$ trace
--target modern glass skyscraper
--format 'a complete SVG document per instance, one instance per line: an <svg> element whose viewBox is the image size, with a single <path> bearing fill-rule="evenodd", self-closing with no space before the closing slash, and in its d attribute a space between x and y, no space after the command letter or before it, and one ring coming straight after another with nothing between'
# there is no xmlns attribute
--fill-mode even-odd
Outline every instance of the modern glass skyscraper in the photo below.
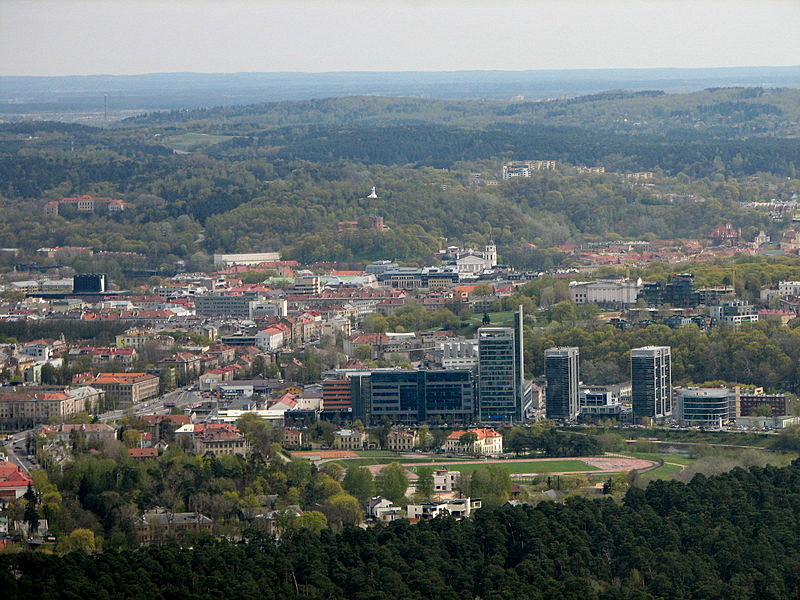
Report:
<svg viewBox="0 0 800 600"><path fill-rule="evenodd" d="M647 346L631 350L631 366L632 400L634 418L639 419L643 417L658 419L671 416L672 412L671 359L671 348L666 346Z"/></svg>
<svg viewBox="0 0 800 600"><path fill-rule="evenodd" d="M546 415L547 419L570 420L577 418L579 411L578 385L579 381L579 349L575 347L557 347L545 350L545 375L547 383L546 394Z"/></svg>
<svg viewBox="0 0 800 600"><path fill-rule="evenodd" d="M478 421L482 423L505 424L520 423L525 420L531 404L531 385L524 377L522 310L521 305L514 315L514 327L481 327L478 331L478 349L479 355L478 376L479 404Z"/></svg>

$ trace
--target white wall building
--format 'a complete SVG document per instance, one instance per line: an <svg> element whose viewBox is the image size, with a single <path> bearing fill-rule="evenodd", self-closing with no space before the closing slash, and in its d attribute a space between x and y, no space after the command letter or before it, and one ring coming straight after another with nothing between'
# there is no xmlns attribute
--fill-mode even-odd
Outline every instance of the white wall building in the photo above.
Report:
<svg viewBox="0 0 800 600"><path fill-rule="evenodd" d="M280 328L274 327L268 327L265 329L257 332L255 336L256 346L262 349L269 350L274 350L283 346L284 341L283 332Z"/></svg>
<svg viewBox="0 0 800 600"><path fill-rule="evenodd" d="M636 303L637 296L642 287L642 279L635 280L625 279L605 279L589 282L581 282L573 281L569 283L569 287L573 303L578 304L594 303L600 305L632 305Z"/></svg>
<svg viewBox="0 0 800 600"><path fill-rule="evenodd" d="M440 516L444 516L451 515L458 519L469 517L474 510L481 508L481 499L463 498L408 505L406 510L408 518L412 520L423 520L430 519Z"/></svg>

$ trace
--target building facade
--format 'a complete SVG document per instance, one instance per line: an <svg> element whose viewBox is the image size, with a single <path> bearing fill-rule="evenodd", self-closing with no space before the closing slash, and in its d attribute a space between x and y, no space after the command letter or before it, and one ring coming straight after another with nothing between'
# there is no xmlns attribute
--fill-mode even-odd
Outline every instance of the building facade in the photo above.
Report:
<svg viewBox="0 0 800 600"><path fill-rule="evenodd" d="M0 388L0 429L11 430L20 430L46 423L51 419L66 419L80 412L94 412L105 395L101 389L89 386L76 388Z"/></svg>
<svg viewBox="0 0 800 600"><path fill-rule="evenodd" d="M103 390L107 396L112 396L122 405L138 403L146 399L159 395L160 381L159 377L146 373L99 373L95 378L89 382L91 386Z"/></svg>
<svg viewBox="0 0 800 600"><path fill-rule="evenodd" d="M440 421L444 423L467 423L472 421L474 413L474 381L471 371L465 370L416 371L404 370L393 370L389 371L373 371L369 377L369 399L366 408L368 421L373 424L381 422L385 417L396 423L411 425L428 421Z"/></svg>
<svg viewBox="0 0 800 600"><path fill-rule="evenodd" d="M579 394L578 390L579 378L579 349L575 347L558 347L545 350L545 377L547 382L545 410L547 419L564 420L575 420L579 413Z"/></svg>
<svg viewBox="0 0 800 600"><path fill-rule="evenodd" d="M386 440L386 449L395 452L412 452L417 445L418 441L418 437L417 432L413 430L398 429L394 429L388 433Z"/></svg>
<svg viewBox="0 0 800 600"><path fill-rule="evenodd" d="M531 383L525 380L524 373L522 307L514 314L514 327L481 327L478 331L478 421L482 423L511 424L525 422L531 407Z"/></svg>
<svg viewBox="0 0 800 600"><path fill-rule="evenodd" d="M675 417L683 426L719 427L728 424L735 415L731 415L730 389L726 388L711 388L690 387L686 388L678 388L675 392Z"/></svg>
<svg viewBox="0 0 800 600"><path fill-rule="evenodd" d="M635 304L643 284L641 279L634 280L622 279L605 279L589 282L580 282L574 281L569 283L571 297L574 304L594 303L603 306L622 306Z"/></svg>
<svg viewBox="0 0 800 600"><path fill-rule="evenodd" d="M653 419L661 419L672 415L671 358L670 346L647 346L631 350L631 376L633 415L636 420L646 417Z"/></svg>

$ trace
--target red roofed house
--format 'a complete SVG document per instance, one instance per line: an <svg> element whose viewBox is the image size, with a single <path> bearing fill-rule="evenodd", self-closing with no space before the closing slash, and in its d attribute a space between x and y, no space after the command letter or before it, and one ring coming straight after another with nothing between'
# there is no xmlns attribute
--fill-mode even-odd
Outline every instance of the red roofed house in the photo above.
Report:
<svg viewBox="0 0 800 600"><path fill-rule="evenodd" d="M33 480L17 465L9 461L0 462L0 501L5 502L19 498L23 496L27 490L29 485L33 485Z"/></svg>
<svg viewBox="0 0 800 600"><path fill-rule="evenodd" d="M503 449L502 434L490 428L474 428L467 431L461 430L454 431L448 436L443 447L444 451L458 454L465 453L480 455L497 455L502 454ZM461 436L468 432L475 434L476 438L472 446L464 444L461 440Z"/></svg>
<svg viewBox="0 0 800 600"><path fill-rule="evenodd" d="M155 448L129 448L128 451L129 456L135 459L139 459L158 458L158 450Z"/></svg>

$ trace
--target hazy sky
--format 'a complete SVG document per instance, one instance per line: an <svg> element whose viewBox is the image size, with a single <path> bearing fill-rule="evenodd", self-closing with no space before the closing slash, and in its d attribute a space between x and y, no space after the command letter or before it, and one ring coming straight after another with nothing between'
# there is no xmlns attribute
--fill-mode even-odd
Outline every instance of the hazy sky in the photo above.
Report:
<svg viewBox="0 0 800 600"><path fill-rule="evenodd" d="M124 74L184 71L209 72L276 71L423 70L669 67L772 66L800 64L800 0L435 0L248 0L0 0L0 75Z"/></svg>

